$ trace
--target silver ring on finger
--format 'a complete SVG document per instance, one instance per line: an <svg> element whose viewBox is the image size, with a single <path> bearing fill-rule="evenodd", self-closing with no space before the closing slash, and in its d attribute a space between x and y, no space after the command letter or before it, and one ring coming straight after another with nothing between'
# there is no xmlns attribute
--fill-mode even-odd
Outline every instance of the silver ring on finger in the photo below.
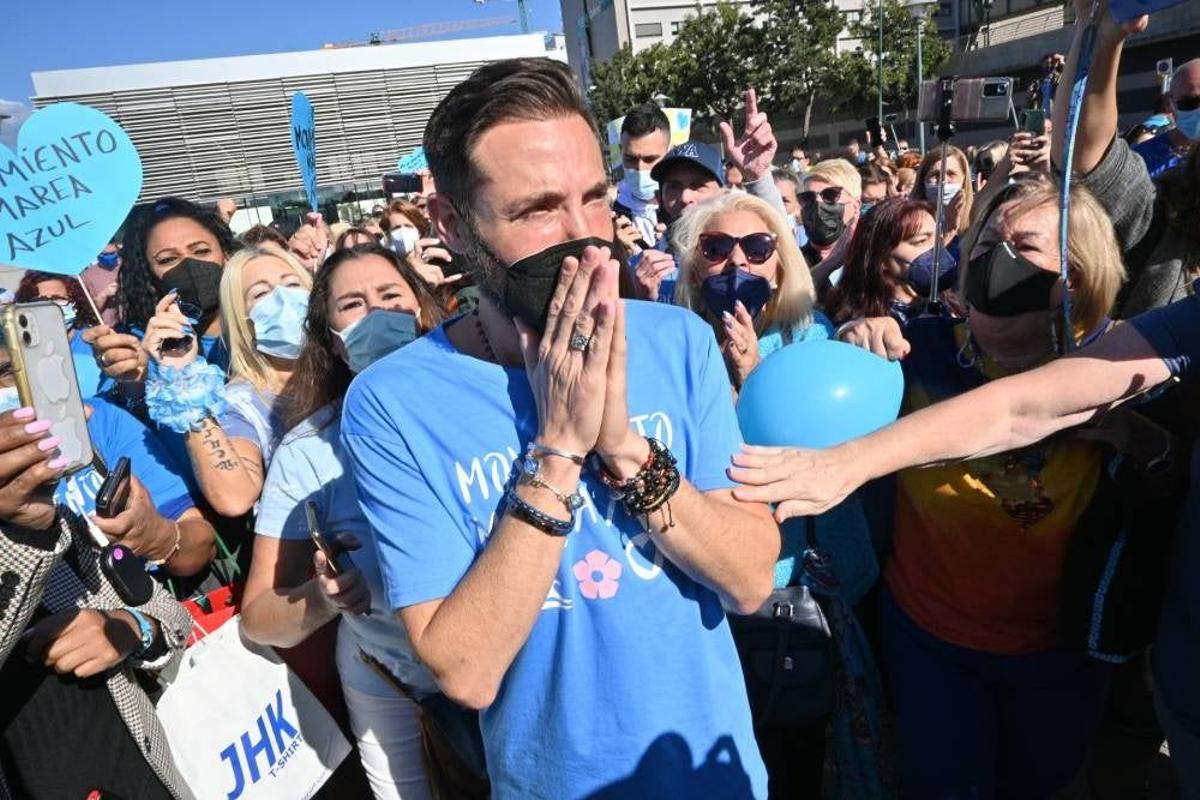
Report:
<svg viewBox="0 0 1200 800"><path fill-rule="evenodd" d="M592 337L575 331L571 336L568 343L568 349L573 351L582 352L586 352L590 345Z"/></svg>

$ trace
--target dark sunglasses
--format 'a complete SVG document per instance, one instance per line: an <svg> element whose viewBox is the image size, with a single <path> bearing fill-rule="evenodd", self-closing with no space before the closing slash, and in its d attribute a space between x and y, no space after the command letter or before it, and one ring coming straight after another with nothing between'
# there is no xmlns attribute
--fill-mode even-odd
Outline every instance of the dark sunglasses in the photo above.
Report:
<svg viewBox="0 0 1200 800"><path fill-rule="evenodd" d="M835 204L839 202L843 191L842 187L830 186L820 192L808 191L799 192L798 198L801 203L807 205L811 205L816 203L818 198L822 201L829 204Z"/></svg>
<svg viewBox="0 0 1200 800"><path fill-rule="evenodd" d="M754 233L738 238L722 233L706 233L700 235L700 249L704 258L712 262L723 261L729 258L735 246L740 246L748 262L757 265L764 264L776 251L776 238L770 233Z"/></svg>
<svg viewBox="0 0 1200 800"><path fill-rule="evenodd" d="M1193 111L1200 107L1200 96L1191 96L1177 100L1175 104L1178 110L1183 111Z"/></svg>

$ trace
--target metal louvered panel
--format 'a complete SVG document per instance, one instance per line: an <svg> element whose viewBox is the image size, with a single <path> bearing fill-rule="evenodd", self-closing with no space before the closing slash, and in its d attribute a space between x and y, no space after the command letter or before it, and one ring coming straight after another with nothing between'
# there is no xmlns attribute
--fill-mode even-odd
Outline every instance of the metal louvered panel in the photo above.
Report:
<svg viewBox="0 0 1200 800"><path fill-rule="evenodd" d="M200 202L213 202L221 197L301 192L301 181L290 144L291 93L302 89L313 103L316 122L317 175L320 186L359 184L377 185L382 174L394 170L397 159L420 144L429 114L450 89L487 61L474 61L229 82L160 87L70 96L36 97L36 107L67 100L93 106L112 116L128 133L142 157L144 174L141 202L172 194Z"/></svg>

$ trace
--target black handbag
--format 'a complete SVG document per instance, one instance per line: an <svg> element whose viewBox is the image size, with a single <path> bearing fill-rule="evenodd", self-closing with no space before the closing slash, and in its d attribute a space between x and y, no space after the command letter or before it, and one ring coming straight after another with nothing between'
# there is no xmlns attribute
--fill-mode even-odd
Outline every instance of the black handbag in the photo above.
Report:
<svg viewBox="0 0 1200 800"><path fill-rule="evenodd" d="M799 726L817 723L830 714L834 703L834 689L832 669L832 638L824 612L807 585L795 585L774 590L763 606L751 615L728 615L742 667L755 727L771 724ZM805 519L807 550L804 557L806 561L815 549L815 520L810 516Z"/></svg>

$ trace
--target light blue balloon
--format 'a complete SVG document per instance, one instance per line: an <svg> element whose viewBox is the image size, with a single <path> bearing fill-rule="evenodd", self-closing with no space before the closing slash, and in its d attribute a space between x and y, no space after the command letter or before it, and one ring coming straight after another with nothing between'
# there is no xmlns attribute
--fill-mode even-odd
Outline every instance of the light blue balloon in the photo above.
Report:
<svg viewBox="0 0 1200 800"><path fill-rule="evenodd" d="M141 191L143 175L141 160L130 138L118 124L99 110L72 102L48 106L34 113L20 129L16 152L0 144L0 264L74 276L89 266L124 221Z"/></svg>
<svg viewBox="0 0 1200 800"><path fill-rule="evenodd" d="M312 211L318 212L316 164L315 127L314 111L311 103L304 92L296 91L292 97L291 135L294 154L300 171L305 192Z"/></svg>
<svg viewBox="0 0 1200 800"><path fill-rule="evenodd" d="M830 340L793 343L770 355L747 378L738 399L737 413L743 437L748 444L816 448L830 447L867 434L896 420L903 396L904 380L900 365L848 344Z"/></svg>

